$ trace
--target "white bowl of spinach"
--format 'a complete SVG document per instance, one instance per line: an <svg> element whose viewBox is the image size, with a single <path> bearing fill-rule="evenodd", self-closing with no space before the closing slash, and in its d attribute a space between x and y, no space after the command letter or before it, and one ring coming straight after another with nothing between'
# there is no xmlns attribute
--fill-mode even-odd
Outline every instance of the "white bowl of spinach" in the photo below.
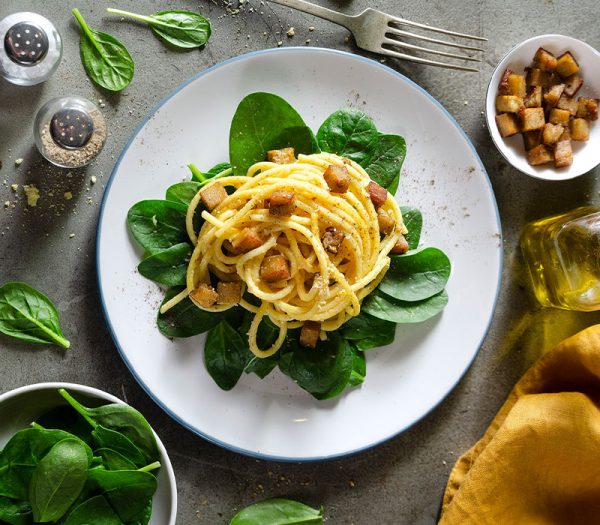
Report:
<svg viewBox="0 0 600 525"><path fill-rule="evenodd" d="M42 383L23 387L0 395L0 523L23 525L38 523L60 523L66 525L80 525L84 523L101 523L107 525L174 525L177 505L176 485L173 470L164 446L143 416L136 410L108 393L87 386L64 383Z"/></svg>

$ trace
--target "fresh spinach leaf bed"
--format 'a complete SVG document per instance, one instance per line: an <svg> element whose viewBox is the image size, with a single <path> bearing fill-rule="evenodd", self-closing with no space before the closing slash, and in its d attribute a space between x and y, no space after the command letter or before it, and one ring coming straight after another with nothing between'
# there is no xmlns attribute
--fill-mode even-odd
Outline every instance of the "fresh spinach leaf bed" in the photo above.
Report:
<svg viewBox="0 0 600 525"><path fill-rule="evenodd" d="M0 524L27 525L38 523L59 523L65 525L100 524L105 525L147 525L152 515L152 498L157 486L156 471L160 468L158 447L154 434L145 418L132 407L122 404L109 404L94 408L84 407L66 391L58 390L68 403L43 415L29 427L14 434L0 453Z"/></svg>
<svg viewBox="0 0 600 525"><path fill-rule="evenodd" d="M380 132L368 115L354 108L338 109L325 120L315 134L288 102L271 93L254 93L241 100L230 126L229 160L204 171L190 164L191 180L169 186L163 200L143 200L130 208L127 219L131 234L144 251L138 272L168 289L156 320L159 329L167 338L190 337L207 332L204 354L206 368L218 386L225 390L233 388L245 372L264 378L277 368L317 399L328 399L362 383L366 375L365 351L392 343L398 324L422 322L440 313L449 300L445 289L451 270L450 259L438 248L419 246L423 217L420 211L410 206L397 207L394 198L407 148L403 137ZM240 237L217 244L220 259L207 263L199 262L218 234L213 232L226 223L219 222L240 210L223 211L224 203L236 202L274 224L300 230L311 221L305 216L297 217L308 204L295 197L307 183L289 167L304 162L309 173L323 164L333 163L323 169L315 191L315 200L337 198L343 213L352 214L355 209L370 208L369 221L355 222L355 228L371 231L360 236L358 245L370 236L377 235L375 244L382 247L375 273L366 279L362 295L357 294L337 325L323 316L330 303L315 299L314 318L299 316L294 323L294 305L289 307L287 325L269 309L262 291L252 284L255 277L273 284L275 293L265 297L286 297L286 283L305 279L298 277L302 264L289 263L295 252L305 263L312 255L301 254L292 235L280 245L271 240L259 239L250 228L241 228ZM309 296L329 265L334 266L325 288L350 275L358 262L349 262L343 254L343 243L358 243L349 234L341 235L336 228L317 228L305 233L320 241L311 260L319 259L321 272L313 273L304 293ZM284 173L286 190L261 198L261 184L266 184L269 171ZM361 190L367 201L358 193L354 196L343 183L348 173L363 173ZM260 268L243 266L256 252L261 254ZM348 191L347 203L338 199ZM229 267L219 261L233 261ZM347 293L339 286L339 296Z"/></svg>

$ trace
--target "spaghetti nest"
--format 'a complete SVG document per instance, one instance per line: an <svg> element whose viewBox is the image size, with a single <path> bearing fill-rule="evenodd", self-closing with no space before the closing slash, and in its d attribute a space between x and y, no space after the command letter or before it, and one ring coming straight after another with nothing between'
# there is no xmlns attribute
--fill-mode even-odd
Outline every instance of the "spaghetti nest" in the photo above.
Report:
<svg viewBox="0 0 600 525"><path fill-rule="evenodd" d="M325 332L335 330L350 318L359 314L362 299L372 291L383 277L390 264L389 253L406 230L396 200L384 190L384 201L375 205L370 192L371 178L358 164L332 154L300 155L290 163L259 162L251 167L246 176L227 176L216 179L200 191L190 204L187 217L188 233L195 246L187 272L187 290L192 301L202 309L215 312L223 311L237 304L255 314L248 333L250 350L258 357L267 357L275 353L283 343L288 329L310 324L322 339ZM193 229L193 219L198 207L212 187L229 192L210 212L205 209L201 214L205 221L198 234ZM265 315L279 328L279 336L270 348L260 349L257 344L257 330ZM345 174L346 190L342 192L327 175L336 171ZM379 221L383 213L393 224L384 235ZM237 288L238 298L221 297L221 292Z"/></svg>

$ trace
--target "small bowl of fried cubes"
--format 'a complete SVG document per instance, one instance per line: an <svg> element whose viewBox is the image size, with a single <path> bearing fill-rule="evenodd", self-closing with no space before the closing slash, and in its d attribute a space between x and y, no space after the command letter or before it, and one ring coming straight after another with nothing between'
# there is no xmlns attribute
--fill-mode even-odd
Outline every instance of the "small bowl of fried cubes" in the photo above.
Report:
<svg viewBox="0 0 600 525"><path fill-rule="evenodd" d="M591 170L600 163L600 123L596 122L599 116L600 80L600 53L584 42L562 35L543 35L528 40L518 45L505 56L492 75L486 96L486 117L489 130L495 144L508 162L520 171L536 178L551 180L564 180L574 178Z"/></svg>

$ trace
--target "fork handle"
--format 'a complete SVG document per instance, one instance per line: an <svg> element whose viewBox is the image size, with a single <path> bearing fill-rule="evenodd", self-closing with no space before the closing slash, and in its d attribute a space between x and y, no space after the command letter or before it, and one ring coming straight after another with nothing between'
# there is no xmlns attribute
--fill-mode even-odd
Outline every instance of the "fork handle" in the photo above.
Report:
<svg viewBox="0 0 600 525"><path fill-rule="evenodd" d="M308 13L310 14L341 25L351 30L352 23L355 17L344 14L303 0L269 0L269 1Z"/></svg>

